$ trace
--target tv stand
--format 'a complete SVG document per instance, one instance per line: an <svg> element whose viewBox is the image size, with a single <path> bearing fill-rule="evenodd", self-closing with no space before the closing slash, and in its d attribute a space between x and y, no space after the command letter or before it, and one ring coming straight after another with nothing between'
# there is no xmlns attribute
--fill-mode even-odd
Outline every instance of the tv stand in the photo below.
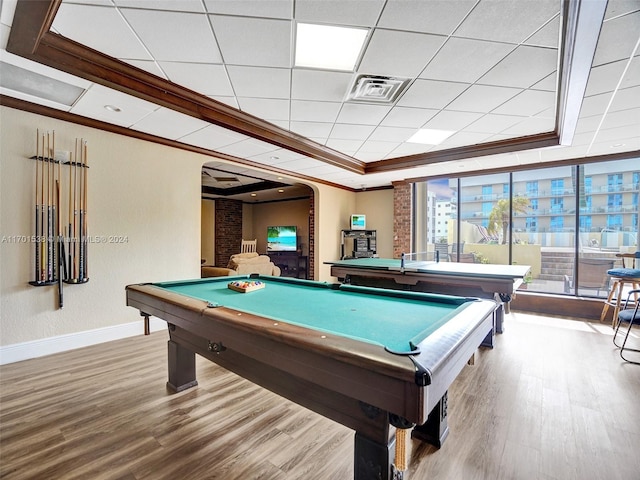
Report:
<svg viewBox="0 0 640 480"><path fill-rule="evenodd" d="M341 259L375 257L377 254L377 249L376 230L341 230ZM352 247L348 250L345 246L346 242ZM350 256L345 253L350 250Z"/></svg>
<svg viewBox="0 0 640 480"><path fill-rule="evenodd" d="M299 251L281 251L277 252L269 252L265 253L271 258L271 261L281 269L281 276L285 277L289 277L307 279L307 273L308 269L307 262L308 257L301 255Z"/></svg>

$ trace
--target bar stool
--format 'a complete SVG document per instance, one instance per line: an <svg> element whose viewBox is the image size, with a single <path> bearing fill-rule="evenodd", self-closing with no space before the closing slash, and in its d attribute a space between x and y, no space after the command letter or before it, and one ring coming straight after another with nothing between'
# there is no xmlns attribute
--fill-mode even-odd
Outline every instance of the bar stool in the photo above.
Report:
<svg viewBox="0 0 640 480"><path fill-rule="evenodd" d="M622 359L629 363L640 364L640 361L631 360L625 356L625 351L640 352L640 349L626 346L629 336L634 325L640 325L640 312L639 310L640 302L635 301L635 307L632 305L629 309L629 303L631 299L632 295L637 296L640 292L640 290L631 290L628 295L623 308L618 315L618 324L615 330L613 338L613 342L616 347L620 348L619 352ZM616 340L620 327L624 323L628 323L629 325L621 346L616 341Z"/></svg>
<svg viewBox="0 0 640 480"><path fill-rule="evenodd" d="M611 278L611 289L607 299L604 304L600 319L603 322L610 306L614 307L612 326L616 329L618 322L618 316L622 299L624 294L624 289L629 286L631 290L638 290L640 287L640 269L638 264L640 257L640 251L633 253L622 253L616 254L616 257L621 258L622 262L622 268L616 268L608 270L607 273ZM638 292L634 293L634 301L638 303Z"/></svg>

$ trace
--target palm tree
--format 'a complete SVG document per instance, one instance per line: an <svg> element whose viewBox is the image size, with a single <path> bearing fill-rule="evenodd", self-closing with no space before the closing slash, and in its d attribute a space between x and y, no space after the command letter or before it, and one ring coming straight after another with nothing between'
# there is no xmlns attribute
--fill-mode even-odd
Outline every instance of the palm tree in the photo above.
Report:
<svg viewBox="0 0 640 480"><path fill-rule="evenodd" d="M490 234L499 234L500 228L502 231L502 243L505 244L507 243L510 218L509 199L500 199L495 205L489 215L489 222L487 230ZM513 197L512 206L513 214L519 213L523 214L527 212L530 202L528 198L523 196Z"/></svg>

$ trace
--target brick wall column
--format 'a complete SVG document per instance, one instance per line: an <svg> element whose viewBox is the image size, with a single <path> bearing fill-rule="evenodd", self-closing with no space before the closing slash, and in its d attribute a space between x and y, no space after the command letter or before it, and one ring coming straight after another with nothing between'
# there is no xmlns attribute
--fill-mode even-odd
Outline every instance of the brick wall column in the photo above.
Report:
<svg viewBox="0 0 640 480"><path fill-rule="evenodd" d="M309 235L308 258L308 264L307 279L314 279L315 255L314 251L315 249L315 192L312 190L309 201Z"/></svg>
<svg viewBox="0 0 640 480"><path fill-rule="evenodd" d="M242 201L236 200L219 198L215 200L215 266L226 267L228 263L230 256L240 252L242 236Z"/></svg>
<svg viewBox="0 0 640 480"><path fill-rule="evenodd" d="M400 258L402 253L406 253L411 252L412 218L412 184L405 182L393 182L394 192L393 250L393 254L394 258Z"/></svg>

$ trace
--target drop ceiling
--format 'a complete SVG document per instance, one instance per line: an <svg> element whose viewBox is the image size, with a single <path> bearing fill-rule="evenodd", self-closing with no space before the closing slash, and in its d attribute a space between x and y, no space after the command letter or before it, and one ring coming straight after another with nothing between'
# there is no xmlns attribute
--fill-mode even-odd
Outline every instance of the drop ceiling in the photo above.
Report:
<svg viewBox="0 0 640 480"><path fill-rule="evenodd" d="M25 108L25 101L59 112L102 122L103 127L200 151L212 157L202 172L219 169L222 174L241 176L240 184L220 182L215 186L205 172L203 185L224 189L266 181L299 186L306 181L318 181L353 190L386 187L397 181L574 159L637 155L640 145L640 1L619 0L564 3L559 0L354 0L342 1L320 0L3 0L0 17L1 37L0 91L3 104ZM296 27L299 23L365 28L367 37L354 67L348 71L295 66ZM362 76L404 80L404 89L390 102L351 100L348 94ZM410 139L420 129L446 130L451 134L439 145L412 143ZM66 99L54 99L42 85L65 84ZM28 43L41 31L45 31L39 44Z"/></svg>

